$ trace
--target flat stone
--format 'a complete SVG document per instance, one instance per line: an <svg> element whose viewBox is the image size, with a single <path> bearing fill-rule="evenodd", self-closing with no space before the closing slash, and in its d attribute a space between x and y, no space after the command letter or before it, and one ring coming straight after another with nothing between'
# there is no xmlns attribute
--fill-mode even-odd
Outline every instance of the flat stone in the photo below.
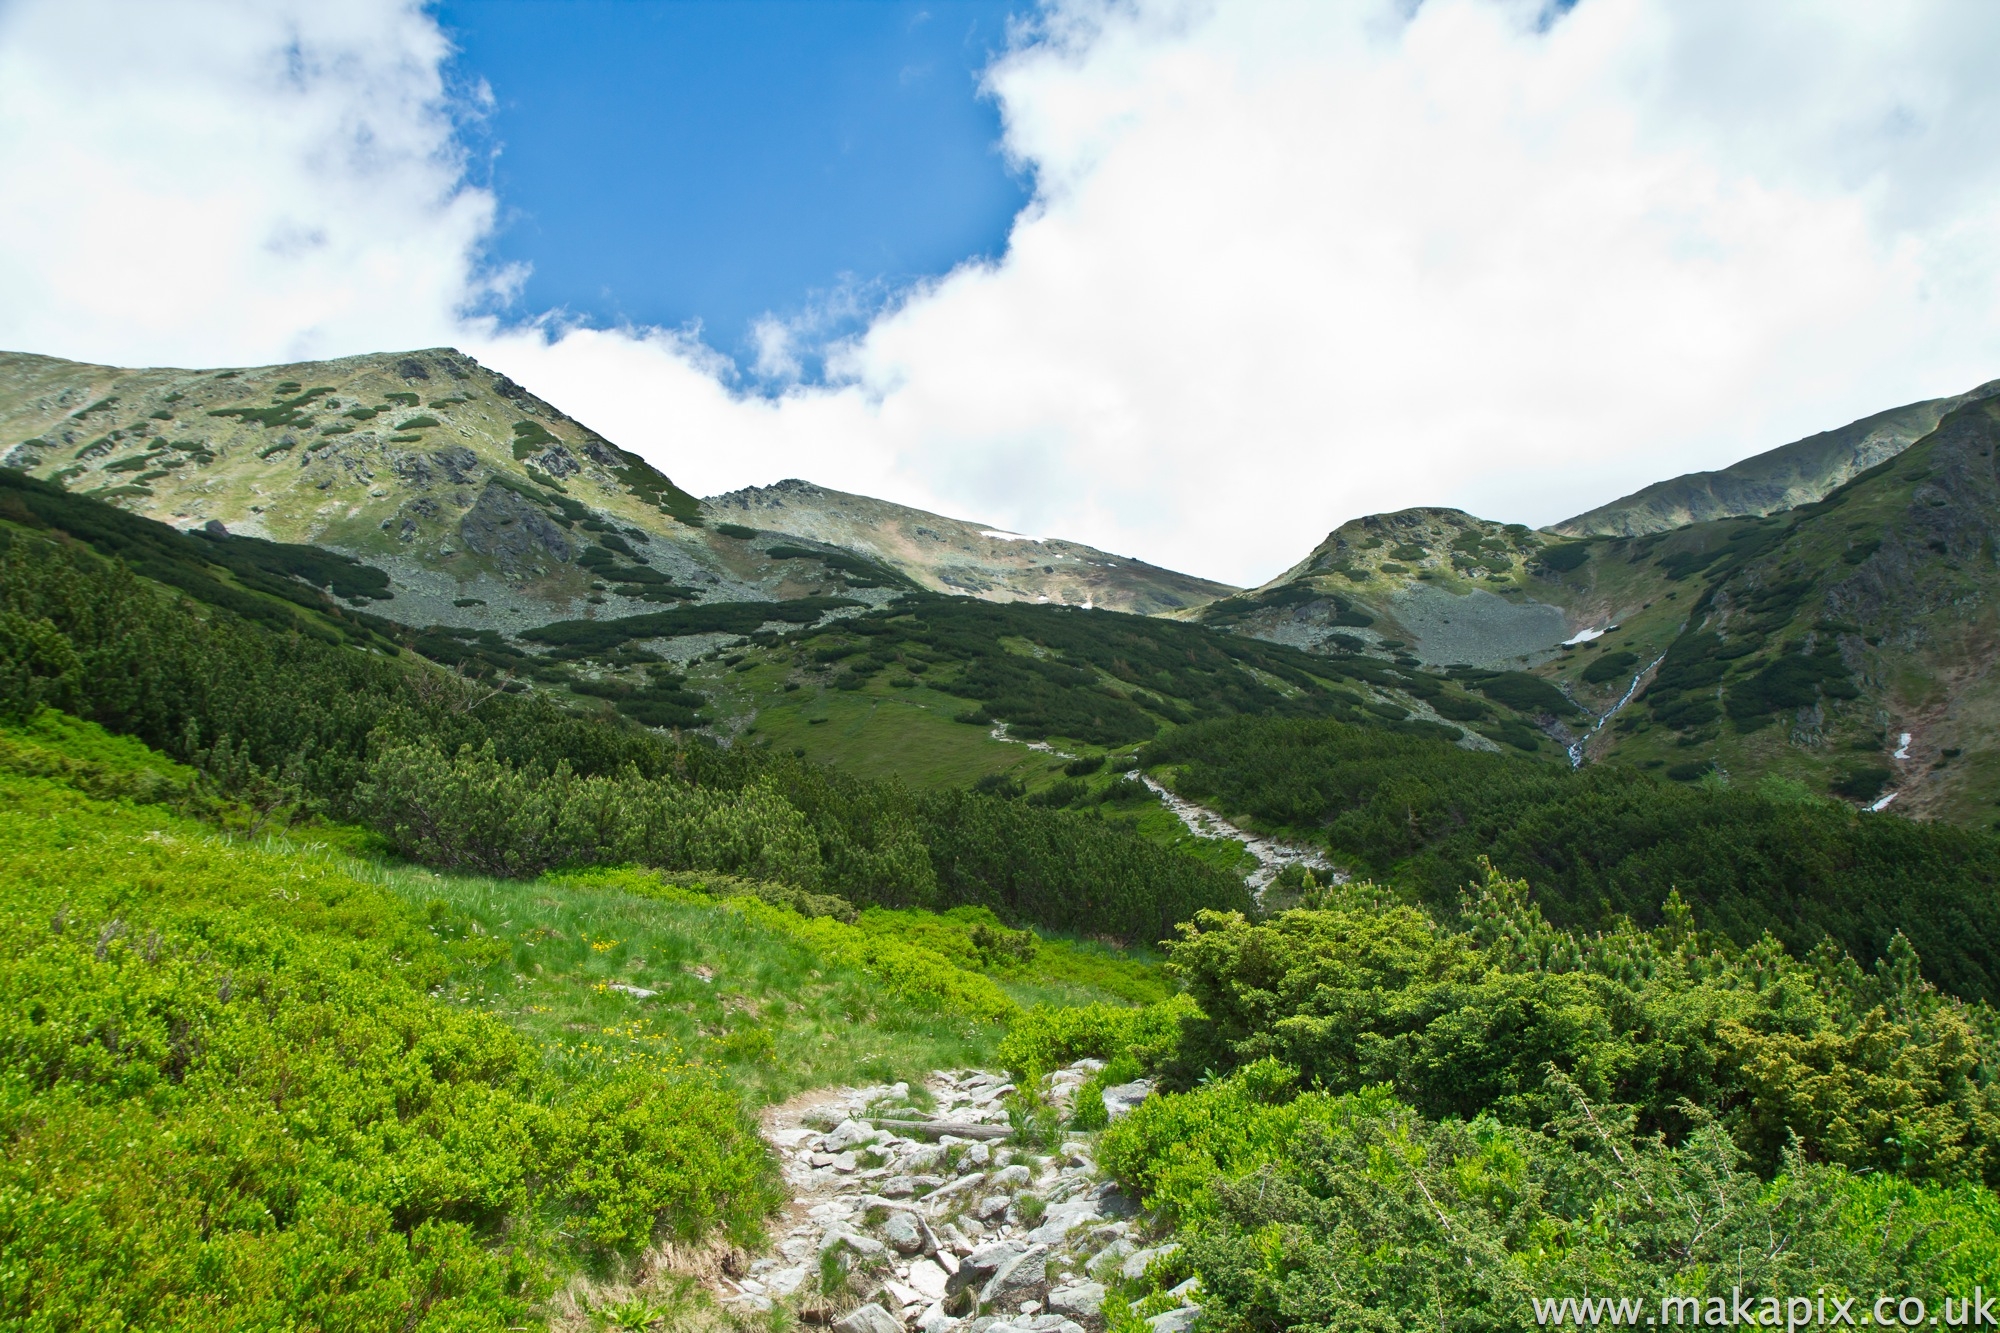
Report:
<svg viewBox="0 0 2000 1333"><path fill-rule="evenodd" d="M902 1175L886 1178L877 1188L878 1194L884 1198L893 1199L907 1198L915 1194L916 1184L911 1176Z"/></svg>
<svg viewBox="0 0 2000 1333"><path fill-rule="evenodd" d="M946 1294L951 1274L930 1259L926 1259L912 1264L906 1284L921 1294L927 1303L941 1301Z"/></svg>
<svg viewBox="0 0 2000 1333"><path fill-rule="evenodd" d="M838 1228L829 1231L819 1246L820 1253L824 1254L844 1246L865 1257L871 1258L887 1254L887 1249L881 1242L845 1229Z"/></svg>
<svg viewBox="0 0 2000 1333"><path fill-rule="evenodd" d="M878 1304L872 1302L863 1305L834 1322L832 1327L840 1333L903 1333L903 1322Z"/></svg>
<svg viewBox="0 0 2000 1333"><path fill-rule="evenodd" d="M808 1276L809 1271L803 1264L781 1269L770 1274L765 1280L768 1290L780 1296L789 1296L799 1289Z"/></svg>
<svg viewBox="0 0 2000 1333"><path fill-rule="evenodd" d="M1103 1284L1093 1281L1070 1281L1053 1289L1049 1296L1049 1306L1052 1312L1075 1318L1092 1318L1100 1313L1106 1290Z"/></svg>

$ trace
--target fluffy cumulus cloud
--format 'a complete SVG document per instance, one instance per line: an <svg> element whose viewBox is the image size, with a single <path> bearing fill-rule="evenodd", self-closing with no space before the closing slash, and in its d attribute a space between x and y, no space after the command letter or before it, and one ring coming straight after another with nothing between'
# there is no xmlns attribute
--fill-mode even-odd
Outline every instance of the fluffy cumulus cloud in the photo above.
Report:
<svg viewBox="0 0 2000 1333"><path fill-rule="evenodd" d="M493 201L462 185L431 25L410 6L215 7L206 42L184 20L133 23L77 72L78 3L0 8L0 164L19 203L0 216L0 343L107 360L244 361L454 340L707 493L797 475L1030 532L1056 533L1238 583L1269 578L1346 517L1413 504L1452 504L1511 521L1549 522L1676 471L1710 467L1885 406L1962 389L2000 373L2000 88L1987 75L2000 51L2000 25L1989 6L1585 0L1552 21L1542 5L1494 0L1357 3L1059 3L990 77L1013 153L1039 182L1003 256L910 292L856 338L826 351L827 381L746 395L734 368L682 331L594 329L465 313L494 295L477 259ZM770 324L760 332L763 374L792 375L813 329ZM106 79L105 69L160 71L165 77Z"/></svg>
<svg viewBox="0 0 2000 1333"><path fill-rule="evenodd" d="M448 340L459 312L504 290L506 277L480 271L477 250L493 224L494 200L465 184L454 116L478 111L468 98L448 99L440 71L449 48L435 25L416 6L391 0L144 0L0 0L0 174L8 200L0 212L0 346L120 364L222 364L304 358Z"/></svg>

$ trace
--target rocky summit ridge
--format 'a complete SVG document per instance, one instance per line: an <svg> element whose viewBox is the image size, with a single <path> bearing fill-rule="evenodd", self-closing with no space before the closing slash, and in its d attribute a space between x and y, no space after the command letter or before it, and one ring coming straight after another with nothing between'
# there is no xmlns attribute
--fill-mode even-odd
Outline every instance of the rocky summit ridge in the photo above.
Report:
<svg viewBox="0 0 2000 1333"><path fill-rule="evenodd" d="M1894 456L1931 432L1950 411L1969 403L2000 394L2000 380L1992 380L1959 395L1918 402L1880 412L1779 447L1715 471L1690 473L1648 485L1636 492L1551 526L1551 531L1570 536L1642 536L1695 523L1748 515L1763 516L1815 502L1858 474Z"/></svg>
<svg viewBox="0 0 2000 1333"><path fill-rule="evenodd" d="M1236 591L1228 585L1180 573L1057 538L1030 537L873 498L836 491L794 478L770 486L741 489L703 501L703 512L718 524L744 524L797 535L872 557L903 572L933 591L1004 601L1024 601L1157 614L1194 608Z"/></svg>

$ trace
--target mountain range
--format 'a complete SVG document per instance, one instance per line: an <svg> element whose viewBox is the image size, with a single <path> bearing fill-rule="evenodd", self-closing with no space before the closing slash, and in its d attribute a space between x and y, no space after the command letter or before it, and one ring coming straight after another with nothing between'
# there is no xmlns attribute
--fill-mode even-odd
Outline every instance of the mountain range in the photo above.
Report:
<svg viewBox="0 0 2000 1333"><path fill-rule="evenodd" d="M451 348L255 368L126 370L21 353L0 354L0 465L177 528L325 551L380 574L331 588L360 613L464 641L507 644L486 666L594 643L707 672L705 722L731 737L776 732L805 752L881 762L869 729L885 707L925 711L922 771L956 779L1017 761L1013 738L949 726L948 699L909 674L903 693L863 692L838 744L791 679L759 697L745 677L777 628L825 626L920 593L1160 618L1345 666L1363 704L1443 728L1473 746L1515 745L1585 762L1633 763L1685 781L1773 778L1925 817L1988 824L2000 783L1989 669L1994 648L1997 380L1957 396L1898 407L1715 471L1670 479L1540 531L1431 507L1346 521L1287 572L1245 591L1055 538L1037 538L792 480L702 500L556 406ZM1140 683L1115 653L1093 666L1098 686L1156 724L1199 714L1208 685ZM1014 620L959 624L1003 656L1021 641ZM609 698L620 662L567 686ZM1454 705L1463 719L1434 706L1479 688L1501 707ZM1287 658L1228 667L1261 680ZM1164 653L1166 626L1140 636Z"/></svg>

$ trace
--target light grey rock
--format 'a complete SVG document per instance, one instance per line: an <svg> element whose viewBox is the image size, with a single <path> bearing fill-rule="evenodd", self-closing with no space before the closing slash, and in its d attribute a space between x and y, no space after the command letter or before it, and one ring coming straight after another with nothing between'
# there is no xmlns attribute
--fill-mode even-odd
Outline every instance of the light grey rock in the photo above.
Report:
<svg viewBox="0 0 2000 1333"><path fill-rule="evenodd" d="M1043 1244L1029 1248L1000 1267L980 1291L981 1307L1016 1306L1022 1301L1039 1300L1047 1294L1046 1265L1050 1249Z"/></svg>
<svg viewBox="0 0 2000 1333"><path fill-rule="evenodd" d="M882 1197L888 1199L907 1199L915 1193L916 1183L912 1177L903 1175L885 1178L877 1188L877 1193Z"/></svg>
<svg viewBox="0 0 2000 1333"><path fill-rule="evenodd" d="M959 1322L945 1311L942 1302L935 1302L924 1310L917 1320L916 1326L920 1333L946 1333L957 1326Z"/></svg>
<svg viewBox="0 0 2000 1333"><path fill-rule="evenodd" d="M1008 1262L1026 1252L1027 1246L1019 1241L1003 1240L976 1247L964 1260L961 1268L979 1277L984 1278L996 1272Z"/></svg>
<svg viewBox="0 0 2000 1333"><path fill-rule="evenodd" d="M877 1258L887 1253L887 1249L881 1242L838 1226L828 1232L819 1245L820 1254L824 1254L844 1247L865 1258Z"/></svg>
<svg viewBox="0 0 2000 1333"><path fill-rule="evenodd" d="M1112 1272L1119 1272L1122 1277L1121 1265L1125 1258L1133 1253L1134 1247L1128 1239L1120 1237L1113 1240L1087 1262L1086 1270L1094 1274Z"/></svg>
<svg viewBox="0 0 2000 1333"><path fill-rule="evenodd" d="M903 1333L903 1322L878 1304L872 1302L861 1306L836 1321L832 1326L840 1333Z"/></svg>
<svg viewBox="0 0 2000 1333"><path fill-rule="evenodd" d="M1151 1265L1177 1251L1178 1245L1170 1243L1158 1247L1136 1250L1126 1257L1121 1266L1121 1276L1130 1281L1135 1281L1143 1277Z"/></svg>
<svg viewBox="0 0 2000 1333"><path fill-rule="evenodd" d="M1094 1318L1100 1313L1106 1290L1103 1284L1093 1281L1069 1281L1051 1290L1048 1301L1051 1312L1075 1318Z"/></svg>
<svg viewBox="0 0 2000 1333"><path fill-rule="evenodd" d="M1012 1201L1005 1194L987 1196L978 1200L969 1211L972 1216L984 1222L991 1222L1005 1215Z"/></svg>
<svg viewBox="0 0 2000 1333"><path fill-rule="evenodd" d="M883 1225L882 1232L889 1244L901 1254L907 1255L915 1254L924 1248L924 1229L917 1218L910 1213L899 1211L892 1214Z"/></svg>
<svg viewBox="0 0 2000 1333"><path fill-rule="evenodd" d="M1151 1080L1141 1079L1134 1082L1103 1088L1102 1097L1109 1119L1116 1120L1127 1114L1148 1097L1154 1091Z"/></svg>
<svg viewBox="0 0 2000 1333"><path fill-rule="evenodd" d="M1097 1219L1098 1215L1095 1199L1083 1198L1056 1204L1048 1209L1042 1221L1027 1237L1029 1243L1060 1244L1072 1229Z"/></svg>
<svg viewBox="0 0 2000 1333"><path fill-rule="evenodd" d="M808 1277L808 1270L803 1264L780 1269L770 1274L766 1281L767 1289L779 1296L789 1296L801 1287Z"/></svg>
<svg viewBox="0 0 2000 1333"><path fill-rule="evenodd" d="M923 1297L923 1303L928 1304L940 1301L947 1295L950 1275L945 1269L931 1259L923 1259L911 1265L906 1281L907 1285Z"/></svg>
<svg viewBox="0 0 2000 1333"><path fill-rule="evenodd" d="M958 1171L962 1174L986 1169L992 1161L992 1150L986 1142L975 1142L964 1151L959 1160Z"/></svg>
<svg viewBox="0 0 2000 1333"><path fill-rule="evenodd" d="M1024 1187L1031 1183L1033 1177L1028 1167L1017 1164L1005 1168L993 1174L988 1181L989 1186L999 1189L1012 1189Z"/></svg>
<svg viewBox="0 0 2000 1333"><path fill-rule="evenodd" d="M1191 1277L1170 1290L1167 1294L1175 1300L1190 1304L1195 1303L1195 1299L1200 1293L1199 1277Z"/></svg>
<svg viewBox="0 0 2000 1333"><path fill-rule="evenodd" d="M1185 1333L1194 1326L1200 1315L1200 1306L1184 1306L1149 1318L1146 1322L1154 1333Z"/></svg>
<svg viewBox="0 0 2000 1333"><path fill-rule="evenodd" d="M915 1148L902 1158L901 1165L903 1169L913 1174L933 1172L940 1166L945 1154L945 1148L935 1145L924 1145Z"/></svg>
<svg viewBox="0 0 2000 1333"><path fill-rule="evenodd" d="M847 1119L826 1135L821 1145L822 1151L838 1154L861 1144L872 1142L881 1136L879 1132L871 1126L854 1119Z"/></svg>

